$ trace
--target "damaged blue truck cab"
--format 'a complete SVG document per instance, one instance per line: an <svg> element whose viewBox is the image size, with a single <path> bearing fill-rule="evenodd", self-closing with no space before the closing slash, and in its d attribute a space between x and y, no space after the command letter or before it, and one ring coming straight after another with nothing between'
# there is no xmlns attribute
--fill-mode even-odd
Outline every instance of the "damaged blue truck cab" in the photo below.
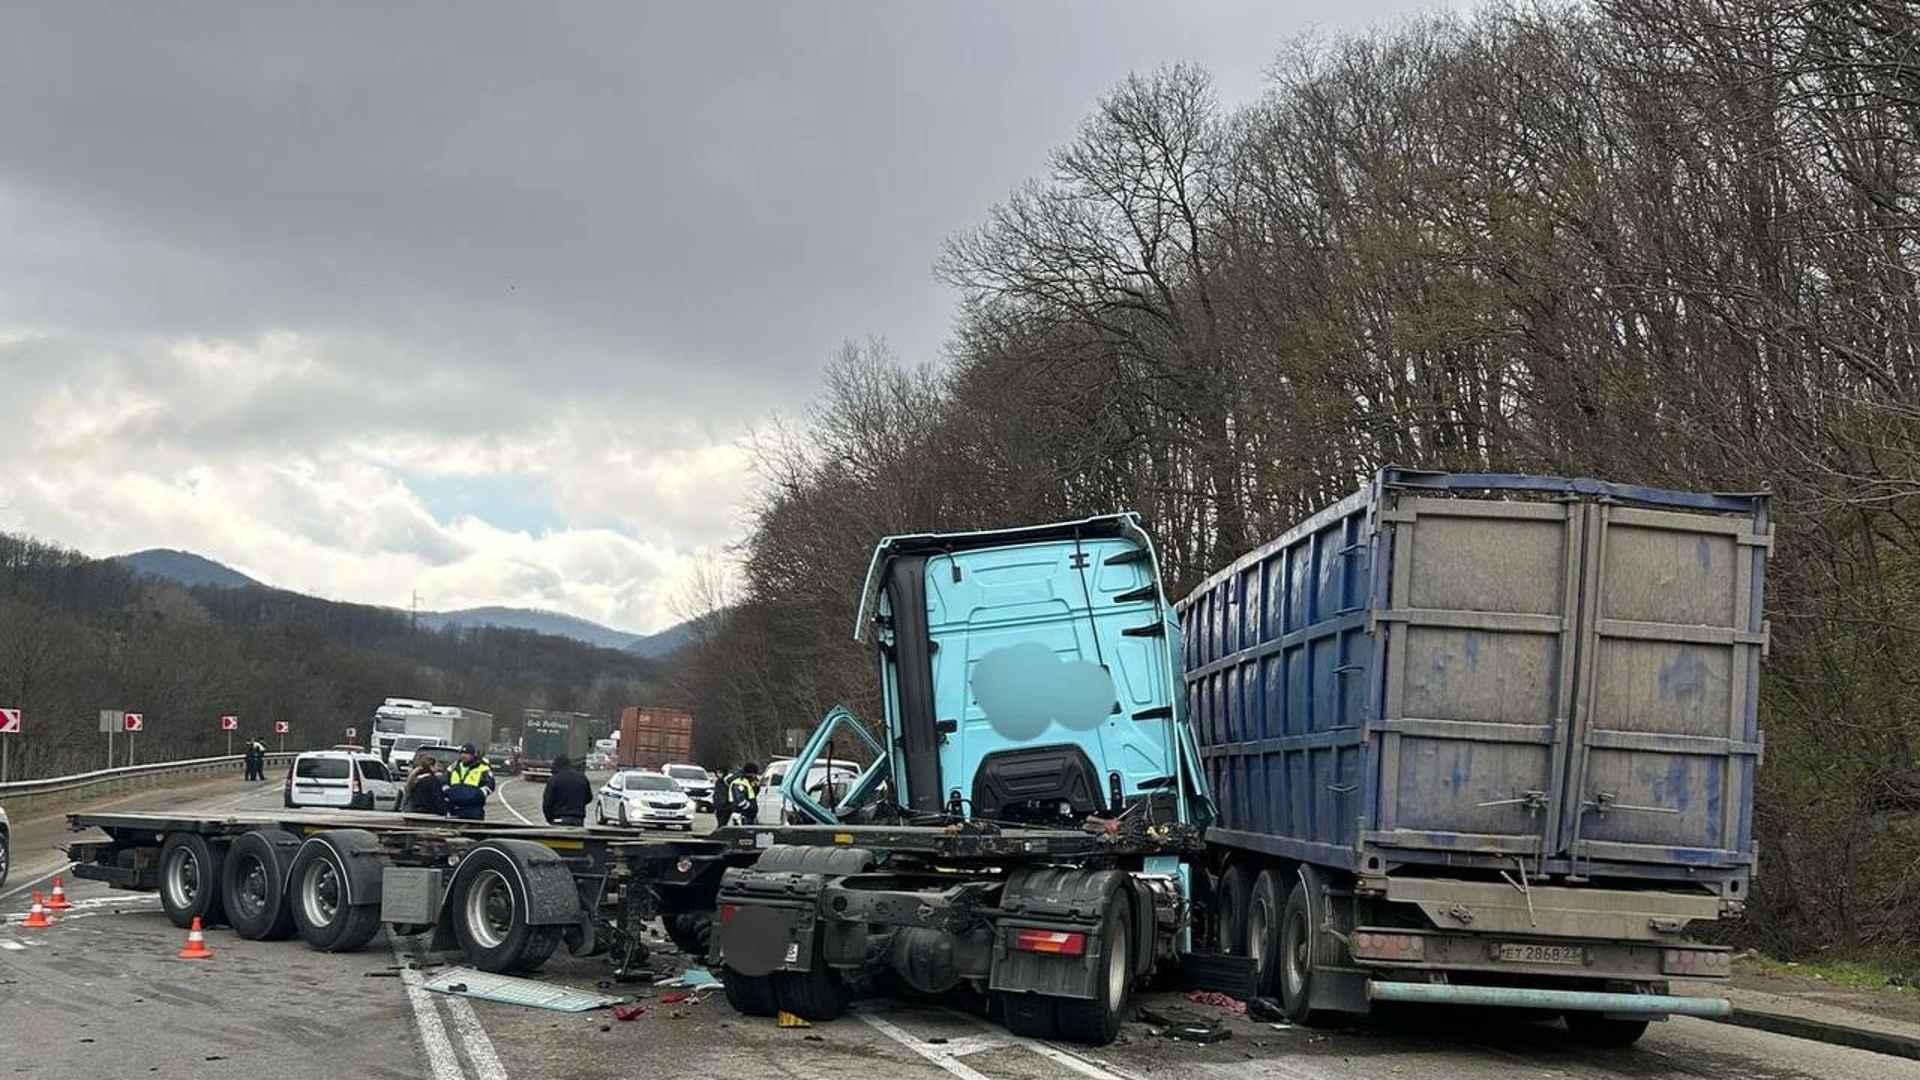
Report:
<svg viewBox="0 0 1920 1080"><path fill-rule="evenodd" d="M752 834L766 852L753 867L729 871L722 888L716 952L724 956L731 996L751 1012L773 1006L816 1018L839 1011L856 980L884 971L929 994L968 984L991 993L1009 1027L1021 1034L1104 1043L1118 1031L1135 981L1175 957L1189 943L1192 862L1211 804L1183 708L1177 622L1162 588L1153 545L1134 514L1121 514L1017 529L886 538L873 553L855 632L875 647L885 715L878 734L839 707L799 753L782 786L791 820ZM861 765L858 777L842 785L816 782L815 762L851 760Z"/></svg>

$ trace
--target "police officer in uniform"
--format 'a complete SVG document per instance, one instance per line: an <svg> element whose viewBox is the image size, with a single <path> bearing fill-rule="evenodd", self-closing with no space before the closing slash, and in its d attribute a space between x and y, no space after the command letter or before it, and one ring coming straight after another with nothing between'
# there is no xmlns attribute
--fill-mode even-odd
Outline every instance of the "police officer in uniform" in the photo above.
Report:
<svg viewBox="0 0 1920 1080"><path fill-rule="evenodd" d="M462 745L459 761L448 769L446 792L452 818L466 820L484 820L486 801L497 789L497 783L487 762L478 757L474 745L470 743Z"/></svg>
<svg viewBox="0 0 1920 1080"><path fill-rule="evenodd" d="M748 762L728 781L728 799L732 822L749 826L757 824L759 785L759 768L756 763Z"/></svg>

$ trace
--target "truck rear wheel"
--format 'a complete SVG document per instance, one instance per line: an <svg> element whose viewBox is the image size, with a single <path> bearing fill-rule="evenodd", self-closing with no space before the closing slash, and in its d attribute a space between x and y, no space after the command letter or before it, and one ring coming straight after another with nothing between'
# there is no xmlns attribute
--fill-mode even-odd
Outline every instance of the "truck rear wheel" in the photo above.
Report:
<svg viewBox="0 0 1920 1080"><path fill-rule="evenodd" d="M694 959L704 958L708 954L713 930L712 916L705 912L664 913L661 917L662 925L670 941L688 957Z"/></svg>
<svg viewBox="0 0 1920 1080"><path fill-rule="evenodd" d="M1094 984L1095 996L1092 1000L1060 999L1056 1005L1059 1036L1064 1039L1089 1045L1104 1046L1114 1041L1128 1016L1134 973L1131 905L1123 894L1110 898L1102 932L1103 956Z"/></svg>
<svg viewBox="0 0 1920 1080"><path fill-rule="evenodd" d="M776 1015L779 1009L772 978L765 976L748 976L730 968L722 968L722 979L724 992L729 1005L743 1015L763 1017Z"/></svg>
<svg viewBox="0 0 1920 1080"><path fill-rule="evenodd" d="M221 876L221 896L226 920L236 933L247 940L283 940L293 936L297 929L291 907L287 902L287 886L292 861L302 843L299 838L283 830L267 829L247 832L234 841L225 856Z"/></svg>
<svg viewBox="0 0 1920 1080"><path fill-rule="evenodd" d="M1292 887L1280 920L1278 955L1274 958L1278 976L1281 1004L1289 1019L1298 1024L1313 1025L1325 1022L1327 1016L1310 1008L1315 982L1320 967L1319 931L1310 895L1304 882L1296 882ZM1262 885L1267 884L1269 872L1262 875Z"/></svg>
<svg viewBox="0 0 1920 1080"><path fill-rule="evenodd" d="M1020 992L1002 992L999 997L1003 1023L1009 1032L1020 1037L1048 1040L1057 1038L1059 1034L1057 999L1036 993Z"/></svg>
<svg viewBox="0 0 1920 1080"><path fill-rule="evenodd" d="M841 974L824 963L819 955L818 940L816 935L814 953L809 968L804 972L780 971L773 975L774 998L781 1009L811 1021L828 1021L837 1019L844 1015L851 1001L851 991Z"/></svg>
<svg viewBox="0 0 1920 1080"><path fill-rule="evenodd" d="M1572 1039L1589 1046L1608 1048L1623 1048L1633 1045L1647 1032L1650 1022L1646 1019L1620 1019L1589 1012L1569 1012L1563 1015Z"/></svg>
<svg viewBox="0 0 1920 1080"><path fill-rule="evenodd" d="M1227 955L1248 956L1248 909L1251 902L1255 874L1247 865L1237 863L1227 868L1221 878L1217 896L1219 949Z"/></svg>
<svg viewBox="0 0 1920 1080"><path fill-rule="evenodd" d="M1256 988L1261 996L1275 996L1282 980L1280 959L1283 953L1282 929L1284 908L1283 902L1288 896L1286 879L1276 869L1268 869L1260 872L1253 882L1245 911L1246 955L1253 961Z"/></svg>
<svg viewBox="0 0 1920 1080"><path fill-rule="evenodd" d="M338 952L354 951L366 945L380 929L379 904L351 904L347 879L348 872L340 852L327 843L314 840L306 843L293 861L289 877L290 889L289 905L300 936L309 946L319 951Z"/></svg>
<svg viewBox="0 0 1920 1080"><path fill-rule="evenodd" d="M482 845L463 859L452 899L455 936L469 960L480 970L497 973L534 970L546 961L557 947L563 926L533 926L528 923L530 908L519 874L506 853Z"/></svg>
<svg viewBox="0 0 1920 1080"><path fill-rule="evenodd" d="M163 909L175 926L184 929L190 927L195 918L199 918L204 926L220 925L224 920L224 909L221 901L224 846L212 844L205 838L195 833L172 833L165 840L160 852L159 889Z"/></svg>

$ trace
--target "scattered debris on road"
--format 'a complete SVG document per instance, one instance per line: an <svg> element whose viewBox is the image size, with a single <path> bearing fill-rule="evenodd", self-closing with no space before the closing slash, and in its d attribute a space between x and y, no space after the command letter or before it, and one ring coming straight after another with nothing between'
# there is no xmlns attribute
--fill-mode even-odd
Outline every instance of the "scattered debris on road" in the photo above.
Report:
<svg viewBox="0 0 1920 1080"><path fill-rule="evenodd" d="M586 1012L623 1003L621 998L517 977L492 974L465 967L450 970L422 984L427 991L563 1012Z"/></svg>

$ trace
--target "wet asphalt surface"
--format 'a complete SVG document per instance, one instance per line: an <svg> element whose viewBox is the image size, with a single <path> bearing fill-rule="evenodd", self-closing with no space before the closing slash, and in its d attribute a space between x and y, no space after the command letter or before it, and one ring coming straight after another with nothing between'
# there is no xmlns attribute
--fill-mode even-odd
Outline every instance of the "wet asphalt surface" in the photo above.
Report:
<svg viewBox="0 0 1920 1080"><path fill-rule="evenodd" d="M1231 1037L1205 1046L1158 1037L1146 1024L1129 1024L1120 1043L1098 1050L1017 1040L987 1020L978 1003L961 997L937 1005L868 1000L843 1020L794 1030L734 1013L716 991L678 1003L660 1000L673 987L613 982L605 960L557 956L536 976L543 982L639 998L645 1013L623 1022L606 1011L563 1013L427 993L414 984L462 961L458 954L422 957L381 937L354 954L321 954L296 941L251 943L221 929L206 934L213 960L179 960L185 936L166 920L155 897L66 880L75 908L48 930L21 928L30 890L63 864L55 845L71 837L61 820L16 823L15 872L0 902L0 1077L258 1077L596 1080L757 1076L817 1080L878 1075L893 1080L1043 1080L1076 1076L1099 1080L1277 1077L1376 1080L1383 1078L1754 1078L1758 1080L1920 1080L1920 1063L1689 1019L1660 1023L1633 1049L1608 1051L1576 1046L1559 1026L1441 1010L1343 1031L1278 1028L1170 995L1149 995L1150 1003L1223 1023ZM278 806L279 788L227 780L190 788L144 792L116 803L117 809L268 811ZM513 781L501 788L509 806L536 817L540 788ZM663 943L653 962L658 977L676 974L682 960Z"/></svg>

